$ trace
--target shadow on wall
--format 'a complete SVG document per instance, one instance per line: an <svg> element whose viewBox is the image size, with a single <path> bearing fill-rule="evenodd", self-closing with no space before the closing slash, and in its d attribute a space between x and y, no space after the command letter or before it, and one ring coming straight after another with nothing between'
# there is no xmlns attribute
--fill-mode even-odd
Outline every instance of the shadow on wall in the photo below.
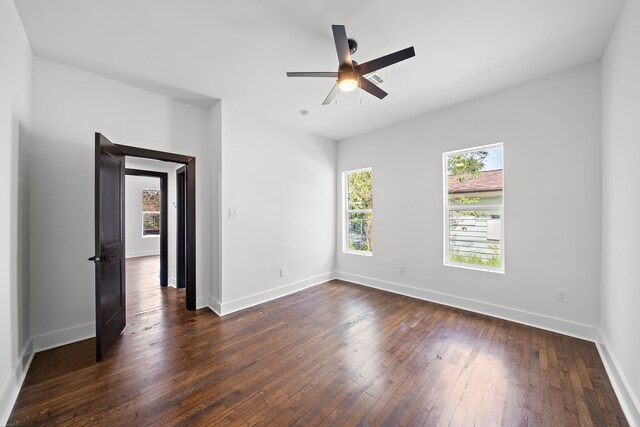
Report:
<svg viewBox="0 0 640 427"><path fill-rule="evenodd" d="M50 324L76 326L81 318L83 323L94 322L94 265L85 260L94 253L94 145L85 141L93 141L94 135L88 132L84 139L70 137L64 140L41 133L31 135L30 194L31 225L30 234L30 253L31 335L35 336L50 332ZM73 143L85 139L83 144Z"/></svg>
<svg viewBox="0 0 640 427"><path fill-rule="evenodd" d="M10 291L10 312L11 324L18 326L11 329L12 348L16 349L18 359L28 344L30 339L29 316L29 177L29 136L26 126L14 113L12 117L12 133L14 137L10 149L11 162L10 181L9 223L11 248L16 250L10 250L9 265Z"/></svg>

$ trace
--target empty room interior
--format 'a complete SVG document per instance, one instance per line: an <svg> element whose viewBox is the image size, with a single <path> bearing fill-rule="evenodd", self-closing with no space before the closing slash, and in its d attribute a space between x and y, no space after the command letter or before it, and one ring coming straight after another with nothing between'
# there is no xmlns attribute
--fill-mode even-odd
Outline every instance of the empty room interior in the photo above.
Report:
<svg viewBox="0 0 640 427"><path fill-rule="evenodd" d="M640 0L487 0L346 2L335 0L150 1L0 0L0 135L3 160L0 271L0 425L119 425L570 426L640 426L640 277L637 272L640 238Z"/></svg>

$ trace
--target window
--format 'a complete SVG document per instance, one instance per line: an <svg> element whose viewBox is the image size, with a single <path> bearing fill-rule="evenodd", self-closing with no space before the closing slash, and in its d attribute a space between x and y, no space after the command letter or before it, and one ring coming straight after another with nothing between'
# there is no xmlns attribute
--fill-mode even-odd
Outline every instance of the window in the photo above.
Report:
<svg viewBox="0 0 640 427"><path fill-rule="evenodd" d="M504 207L503 148L502 144L495 144L470 149L444 153L443 160L445 190L444 265L472 268L490 271L504 272Z"/></svg>
<svg viewBox="0 0 640 427"><path fill-rule="evenodd" d="M142 236L147 237L160 236L160 220L161 222L160 213L160 191L156 189L142 189Z"/></svg>
<svg viewBox="0 0 640 427"><path fill-rule="evenodd" d="M345 199L345 241L344 248L345 252L372 255L373 250L372 231L373 206L372 199L372 168L358 170L345 172L343 176Z"/></svg>

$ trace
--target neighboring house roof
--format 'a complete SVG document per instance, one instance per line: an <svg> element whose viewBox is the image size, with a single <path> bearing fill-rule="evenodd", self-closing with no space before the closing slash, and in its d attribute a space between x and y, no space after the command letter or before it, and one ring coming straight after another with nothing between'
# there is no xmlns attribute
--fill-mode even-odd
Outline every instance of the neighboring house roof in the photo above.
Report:
<svg viewBox="0 0 640 427"><path fill-rule="evenodd" d="M457 176L448 176L448 184L449 194L462 193L487 192L492 191L501 191L503 188L503 170L493 170L481 172L480 176L474 179L467 179L460 183Z"/></svg>

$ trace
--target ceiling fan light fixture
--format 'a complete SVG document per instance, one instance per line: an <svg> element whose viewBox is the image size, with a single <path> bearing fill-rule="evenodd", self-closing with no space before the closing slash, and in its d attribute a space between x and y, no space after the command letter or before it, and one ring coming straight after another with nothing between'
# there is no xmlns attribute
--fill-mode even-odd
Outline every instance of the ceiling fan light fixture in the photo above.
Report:
<svg viewBox="0 0 640 427"><path fill-rule="evenodd" d="M338 83L340 90L344 92L349 92L357 88L359 83L359 75L355 72L348 72L350 73L345 73L340 76Z"/></svg>

